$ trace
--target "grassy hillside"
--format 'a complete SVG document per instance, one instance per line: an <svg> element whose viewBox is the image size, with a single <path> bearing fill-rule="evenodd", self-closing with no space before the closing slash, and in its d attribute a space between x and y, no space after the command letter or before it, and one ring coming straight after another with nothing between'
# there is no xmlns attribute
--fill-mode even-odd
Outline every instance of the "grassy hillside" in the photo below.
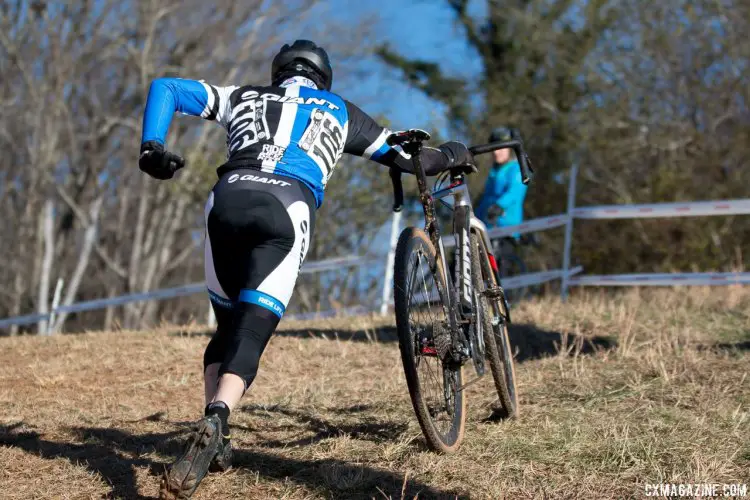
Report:
<svg viewBox="0 0 750 500"><path fill-rule="evenodd" d="M409 402L391 319L363 318L285 324L264 355L260 376L233 417L233 441L239 449L234 470L206 478L195 498L518 498L643 497L646 482L750 482L750 290L717 288L579 295L565 305L553 300L527 303L514 310L513 342L517 347L521 415L517 421L485 422L493 394L489 376L469 389L467 435L462 450L448 457L427 451ZM186 428L202 411L201 352L209 338L200 326L141 332L112 332L42 338L0 338L0 491L3 498L152 498L158 493L158 477L167 462L180 451Z"/></svg>

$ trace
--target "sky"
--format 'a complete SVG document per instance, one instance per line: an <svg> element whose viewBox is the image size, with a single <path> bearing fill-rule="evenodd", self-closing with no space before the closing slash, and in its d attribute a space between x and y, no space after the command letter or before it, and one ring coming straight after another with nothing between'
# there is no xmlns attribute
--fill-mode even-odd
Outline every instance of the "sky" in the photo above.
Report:
<svg viewBox="0 0 750 500"><path fill-rule="evenodd" d="M330 0L326 3L327 10L340 16L341 21L351 26L364 20L372 27L373 37L380 43L386 43L399 54L409 58L417 57L434 62L440 62L443 69L453 75L479 74L481 67L478 58L467 44L455 20L452 10L446 6L448 0L380 0L376 2L353 2L346 0ZM343 86L336 87L335 47L333 47L334 83L333 91L338 92L376 118L387 117L394 129L419 128L439 132L442 137L448 137L447 121L444 108L400 80L400 75L375 59L368 59L362 63L369 70L367 78L352 82L345 74ZM381 242L381 248L370 248L374 254L384 254L388 249L390 233L390 219L379 229L376 241ZM420 223L417 219L401 222L401 227ZM471 12L481 14L480 9L474 8ZM473 2L480 5L484 2Z"/></svg>
<svg viewBox="0 0 750 500"><path fill-rule="evenodd" d="M332 0L332 6L345 22L352 23L363 20L372 23L375 38L388 44L400 54L407 57L418 57L429 61L438 62L453 75L479 74L481 65L466 43L456 23L453 13L444 0L419 0L408 2L401 0L379 0L376 4L369 2L354 3L346 0ZM371 115L388 117L396 128L425 128L436 127L446 136L445 110L418 91L400 81L398 73L376 60L368 60L365 64L373 70L359 85L347 85L344 97L356 103L362 102L361 107Z"/></svg>

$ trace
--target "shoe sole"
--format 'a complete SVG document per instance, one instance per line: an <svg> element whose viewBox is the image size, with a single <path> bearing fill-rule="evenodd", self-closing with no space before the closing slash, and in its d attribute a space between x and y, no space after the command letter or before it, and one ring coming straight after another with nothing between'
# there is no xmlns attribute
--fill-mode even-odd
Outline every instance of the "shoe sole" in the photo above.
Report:
<svg viewBox="0 0 750 500"><path fill-rule="evenodd" d="M160 487L160 500L181 500L190 498L197 488L200 482L207 473L209 464L214 457L202 458L201 454L209 447L216 447L220 434L219 429L207 420L202 420L197 431L188 453L164 473ZM197 474L196 467L200 462L204 462L205 472L201 475Z"/></svg>

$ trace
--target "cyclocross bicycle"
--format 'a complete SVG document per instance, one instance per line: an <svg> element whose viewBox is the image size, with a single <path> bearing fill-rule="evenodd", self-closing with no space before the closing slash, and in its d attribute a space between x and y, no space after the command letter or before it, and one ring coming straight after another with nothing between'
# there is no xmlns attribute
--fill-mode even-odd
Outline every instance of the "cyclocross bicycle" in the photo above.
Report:
<svg viewBox="0 0 750 500"><path fill-rule="evenodd" d="M426 131L414 129L389 135L387 141L391 146L399 145L412 158L425 219L425 228L408 227L400 234L395 255L394 284L394 301L400 349L411 400L422 430L431 449L442 452L452 452L458 449L463 438L465 425L466 388L485 375L487 358L499 398L495 413L503 417L514 417L519 413L512 353L508 335L510 316L505 294L499 282L498 269L484 224L474 217L468 187L465 183L466 168L457 167L443 173L436 184L448 177L451 185L433 192L428 188L426 175L420 160L421 145L431 137ZM436 218L434 200L453 197L453 235L456 241L454 275L448 272L446 256ZM498 142L470 148L474 156L505 148L515 149L524 183L530 182L533 173L519 136L510 141ZM393 169L391 173L395 197L394 212L403 207L403 190L400 171ZM463 369L470 359L478 378L464 384Z"/></svg>

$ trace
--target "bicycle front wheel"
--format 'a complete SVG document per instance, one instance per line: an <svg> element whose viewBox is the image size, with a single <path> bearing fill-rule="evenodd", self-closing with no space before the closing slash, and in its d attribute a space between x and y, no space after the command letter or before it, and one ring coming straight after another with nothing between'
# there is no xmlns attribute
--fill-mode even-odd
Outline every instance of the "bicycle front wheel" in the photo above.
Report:
<svg viewBox="0 0 750 500"><path fill-rule="evenodd" d="M394 300L399 343L406 379L414 410L429 447L436 451L449 453L457 450L464 436L465 420L465 398L462 389L462 366L448 360L452 342L450 311L447 300L447 289L441 265L436 259L435 249L424 231L416 228L406 228L399 238L395 256L394 283Z"/></svg>
<svg viewBox="0 0 750 500"><path fill-rule="evenodd" d="M481 320L483 324L485 346L499 400L499 407L495 409L495 414L500 417L511 418L518 416L518 406L513 355L509 339L508 330L509 316L506 301L496 280L494 271L491 267L487 251L484 244L476 233L471 232L471 256L472 274L474 278L474 286L480 301Z"/></svg>

